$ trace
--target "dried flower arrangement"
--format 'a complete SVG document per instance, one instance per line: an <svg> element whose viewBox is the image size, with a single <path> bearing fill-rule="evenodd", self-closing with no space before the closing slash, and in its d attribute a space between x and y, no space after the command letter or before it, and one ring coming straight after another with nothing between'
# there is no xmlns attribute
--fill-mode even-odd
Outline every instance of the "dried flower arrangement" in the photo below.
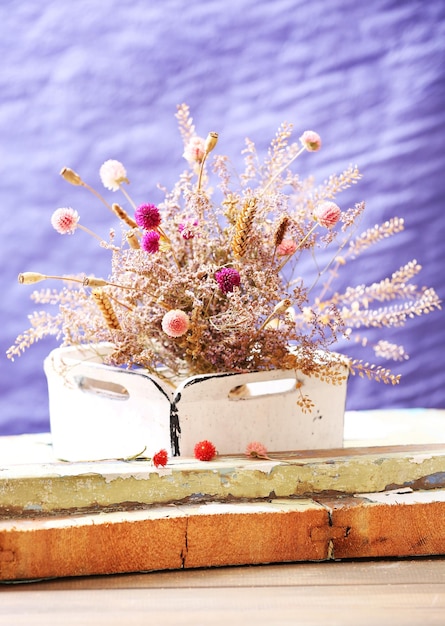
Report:
<svg viewBox="0 0 445 626"><path fill-rule="evenodd" d="M55 335L67 345L109 341L115 346L107 362L113 365L144 368L165 378L224 371L241 372L281 368L296 369L335 383L341 375L336 364L345 357L328 350L340 336L352 337L361 328L401 326L410 318L441 307L434 289L418 287L411 282L422 267L414 260L377 283L349 287L341 293L333 291L332 284L338 270L370 246L403 230L403 219L395 218L355 236L364 206L363 201L344 211L334 202L335 196L361 179L356 165L316 186L312 178L303 180L289 168L302 153L320 150L321 141L317 132L305 131L297 142L290 142L293 126L282 123L270 146L266 159L261 164L254 143L248 139L244 148L245 172L234 178L228 156L209 156L217 144L217 133L210 133L206 140L198 136L187 105L179 105L176 116L184 143L184 156L189 165L162 203L136 205L126 190L127 172L122 164L111 159L103 164L99 173L104 186L112 192L121 191L134 213L134 218L118 203L110 203L71 169L64 168L60 174L70 183L88 189L107 206L121 224L120 243L113 228L107 242L80 223L79 213L70 207L55 210L51 225L61 234L72 234L80 228L97 238L111 253L111 272L108 278L89 276L49 276L31 272L20 273L19 282L29 285L47 279L63 279L62 289L34 291L31 298L40 305L59 305L56 315L43 311L30 314L31 328L19 336L7 354L12 359L45 335ZM310 285L298 275L299 258L306 254L315 255L335 243L335 250ZM384 367L352 359L348 361L350 372L395 385L400 377ZM407 358L403 348L383 340L374 347L377 356L399 360ZM213 175L219 179L216 189L209 185Z"/></svg>

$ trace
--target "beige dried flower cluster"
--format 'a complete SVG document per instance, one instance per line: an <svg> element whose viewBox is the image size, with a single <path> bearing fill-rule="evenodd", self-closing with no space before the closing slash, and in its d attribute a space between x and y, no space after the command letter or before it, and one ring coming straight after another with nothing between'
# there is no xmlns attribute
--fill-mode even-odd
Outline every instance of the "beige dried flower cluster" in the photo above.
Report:
<svg viewBox="0 0 445 626"><path fill-rule="evenodd" d="M7 352L12 359L45 335L56 335L65 345L106 341L115 345L108 363L129 367L143 367L167 378L220 371L239 372L280 368L295 369L336 383L343 375L334 364L344 357L328 352L340 336L355 337L365 345L362 329L402 325L410 318L441 307L434 289L419 288L412 282L421 266L414 260L376 284L352 286L340 293L334 290L334 281L341 268L369 247L403 230L403 220L396 217L357 236L357 227L365 203L342 210L334 201L339 193L358 182L361 175L354 165L316 187L313 178L302 179L291 170L297 156L320 149L321 139L314 131L307 131L295 142L291 142L292 125L281 125L262 163L253 142L247 139L244 151L245 171L234 177L228 157L216 154L217 133L210 133L206 139L198 137L187 105L180 105L176 115L184 144L184 155L188 165L161 204L136 204L126 191L127 173L122 163L111 160L103 164L99 172L105 188L123 193L125 206L110 202L67 167L61 173L68 182L88 189L110 209L122 229L100 244L110 250L111 268L108 278L89 276L49 276L27 271L18 278L25 285L48 279L64 279L61 290L46 289L33 292L32 299L40 305L57 305L56 314L45 310L31 314L31 326ZM80 228L98 237L82 225L77 211L58 208L51 222L61 234L71 234ZM389 383L396 383L400 378L383 367L350 359L350 371ZM402 347L382 340L375 347L376 356L403 361L407 356ZM309 282L299 275L299 261L309 254L313 259L317 277ZM328 262L320 265L317 257L332 249Z"/></svg>

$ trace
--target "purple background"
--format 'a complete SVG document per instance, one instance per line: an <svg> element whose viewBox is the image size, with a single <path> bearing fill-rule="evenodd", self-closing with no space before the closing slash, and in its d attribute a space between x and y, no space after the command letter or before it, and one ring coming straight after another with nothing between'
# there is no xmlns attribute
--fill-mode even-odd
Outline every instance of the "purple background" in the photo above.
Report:
<svg viewBox="0 0 445 626"><path fill-rule="evenodd" d="M263 152L282 120L293 122L298 132L312 127L323 137L323 150L297 162L302 175L313 172L319 180L356 162L364 174L362 182L342 197L342 204L366 200L367 208L363 229L396 215L406 218L406 231L357 260L345 282L376 281L415 257L424 267L418 282L434 287L444 299L445 177L445 2L441 0L375 0L366 3L355 0L196 1L90 0L2 0L0 7L2 34L0 41L0 179L2 291L0 306L1 342L0 434L48 430L47 395L41 360L56 344L46 339L13 363L3 355L18 333L27 328L27 316L34 308L29 296L33 288L16 285L19 271L108 274L108 254L82 231L70 238L57 235L48 222L53 210L61 206L75 206L86 226L106 234L110 214L85 191L66 184L58 174L63 165L77 170L86 181L99 188L98 168L105 159L116 158L124 162L131 180L131 192L137 201L157 202L162 197L155 184L171 185L183 167L182 146L174 117L177 103L188 102L200 135L214 129L220 133L219 151L241 166L240 152L248 135ZM386 339L403 343L412 359L392 369L403 373L402 383L397 388L352 378L347 407L355 409L394 407L445 407L444 375L445 337L443 311L413 320L406 328L384 333Z"/></svg>

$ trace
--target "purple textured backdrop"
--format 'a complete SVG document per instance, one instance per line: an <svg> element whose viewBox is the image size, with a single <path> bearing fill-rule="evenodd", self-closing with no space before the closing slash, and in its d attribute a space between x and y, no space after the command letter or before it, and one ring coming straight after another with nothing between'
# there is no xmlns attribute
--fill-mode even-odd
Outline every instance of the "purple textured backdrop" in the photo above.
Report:
<svg viewBox="0 0 445 626"><path fill-rule="evenodd" d="M363 181L342 197L342 202L367 201L363 229L396 215L406 218L406 231L356 261L347 282L375 281L415 257L424 267L419 283L434 286L443 300L445 293L444 260L445 136L445 3L441 0L375 0L371 3L352 0L201 1L85 0L2 0L0 7L2 34L0 41L0 177L2 292L0 307L1 339L0 434L30 432L48 429L47 394L41 360L56 343L45 339L12 364L3 353L27 324L27 315L33 310L30 287L17 286L17 273L30 270L52 273L87 272L106 276L108 255L81 231L68 238L56 234L48 223L53 210L63 205L78 208L85 226L106 234L110 216L83 190L69 186L57 175L63 166L71 166L93 185L99 185L98 168L105 159L116 158L125 163L130 177L132 195L140 201L157 201L162 197L155 184L171 185L183 167L182 148L174 117L177 103L188 102L200 135L216 129L220 134L219 150L239 163L245 135L265 150L281 121L293 121L298 131L313 127L323 136L323 150L297 162L302 175L313 172L319 180L356 162L364 174ZM351 379L348 408L445 407L443 375L445 344L443 311L413 320L405 329L385 333L386 339L404 343L412 359L393 370L403 372L402 384L394 388L358 379Z"/></svg>

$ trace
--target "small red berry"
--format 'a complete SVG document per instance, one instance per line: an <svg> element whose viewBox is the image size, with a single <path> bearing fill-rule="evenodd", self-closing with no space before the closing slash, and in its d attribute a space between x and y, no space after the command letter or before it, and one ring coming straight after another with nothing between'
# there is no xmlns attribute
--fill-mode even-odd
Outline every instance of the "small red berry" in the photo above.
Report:
<svg viewBox="0 0 445 626"><path fill-rule="evenodd" d="M167 463L168 459L168 455L166 450L165 449L161 449L160 451L155 454L154 455L152 460L155 467L164 467Z"/></svg>
<svg viewBox="0 0 445 626"><path fill-rule="evenodd" d="M207 440L203 440L195 445L194 450L194 455L196 459L203 461L211 461L216 454L216 450L215 446L211 442Z"/></svg>

